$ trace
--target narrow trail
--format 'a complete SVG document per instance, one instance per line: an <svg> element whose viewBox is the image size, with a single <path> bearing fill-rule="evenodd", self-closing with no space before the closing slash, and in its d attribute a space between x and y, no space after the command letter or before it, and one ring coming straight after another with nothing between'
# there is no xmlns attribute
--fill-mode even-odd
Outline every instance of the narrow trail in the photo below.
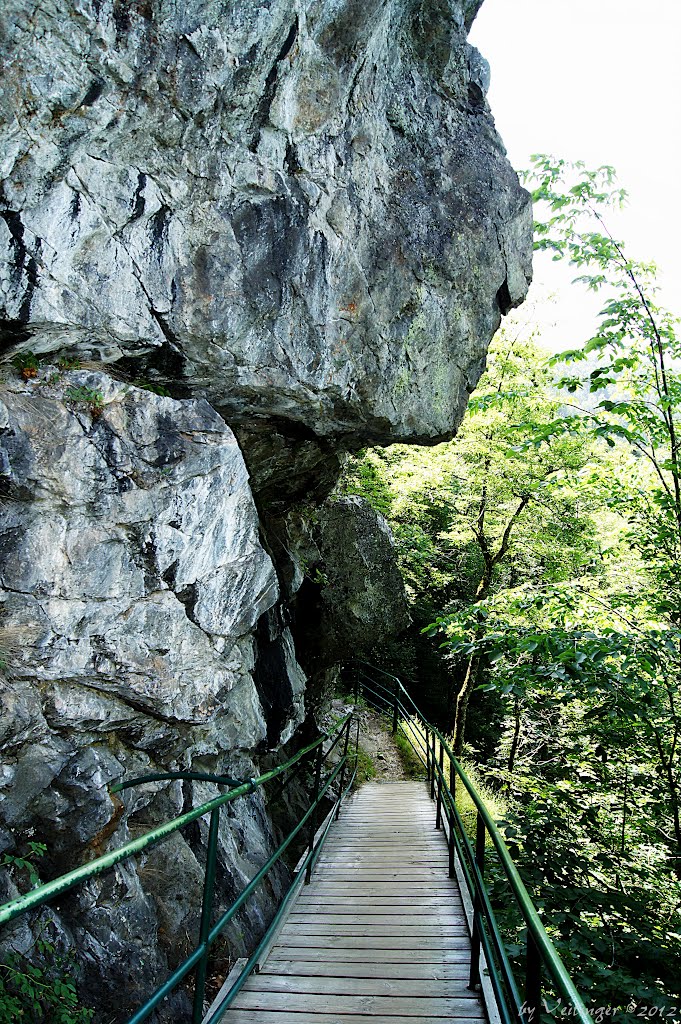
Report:
<svg viewBox="0 0 681 1024"><path fill-rule="evenodd" d="M359 742L362 749L370 756L377 773L374 782L413 781L414 775L406 770L401 756L385 718L372 709L366 709L359 712L360 726Z"/></svg>

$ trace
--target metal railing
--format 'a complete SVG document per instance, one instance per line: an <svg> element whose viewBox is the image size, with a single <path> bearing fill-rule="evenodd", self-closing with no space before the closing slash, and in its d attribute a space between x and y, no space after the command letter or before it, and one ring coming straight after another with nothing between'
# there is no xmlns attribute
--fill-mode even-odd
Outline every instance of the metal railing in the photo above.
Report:
<svg viewBox="0 0 681 1024"><path fill-rule="evenodd" d="M436 803L435 824L438 829L446 824L449 855L449 876L457 875L457 860L472 906L470 988L475 990L481 981L480 961L483 954L494 998L502 1024L539 1024L542 1011L542 985L545 977L563 1002L562 1013L584 1024L592 1024L592 1018L569 975L533 904L501 834L482 799L455 756L443 734L425 718L397 676L362 662L352 662L355 693L390 718L393 733L401 731L424 766L431 797ZM526 928L526 942L522 998L491 904L485 883L485 850L489 836ZM456 782L464 786L476 809L476 842L471 842L456 803ZM445 770L445 756L449 763L449 771Z"/></svg>
<svg viewBox="0 0 681 1024"><path fill-rule="evenodd" d="M285 763L256 778L240 782L229 777L189 772L171 772L148 775L122 782L109 788L112 795L139 784L180 779L211 782L221 786L230 786L230 790L167 822L122 846L7 903L0 907L0 925L5 924L61 896L75 887L162 841L186 825L206 815L210 816L198 943L191 954L175 969L171 975L129 1019L127 1024L142 1024L160 1004L191 972L195 971L192 1024L200 1024L204 1019L204 1005L209 956L212 945L252 895L259 884L278 862L296 837L304 830L306 852L299 863L297 872L264 936L227 993L221 994L219 1004L212 1009L204 1024L214 1024L221 1019L255 967L287 909L289 898L304 870L308 882L332 821L338 817L343 800L352 786L357 769L356 740L354 769L346 785L352 754L348 752L353 719L359 724L352 711L327 732L299 751ZM220 815L223 806L249 794L293 769L284 787L315 755L310 806L230 907L213 923ZM319 828L319 808L337 778L337 793L324 824ZM324 777L324 764L341 741L344 746L337 762Z"/></svg>

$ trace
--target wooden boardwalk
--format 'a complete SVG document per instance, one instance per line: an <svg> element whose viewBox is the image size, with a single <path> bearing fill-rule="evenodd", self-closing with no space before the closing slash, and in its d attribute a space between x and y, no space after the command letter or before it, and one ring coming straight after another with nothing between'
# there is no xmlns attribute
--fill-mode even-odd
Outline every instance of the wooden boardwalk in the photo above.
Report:
<svg viewBox="0 0 681 1024"><path fill-rule="evenodd" d="M442 832L434 829L434 809L422 782L370 783L361 788L332 828L310 884L302 890L260 973L251 976L223 1019L228 1024L373 1024L442 1024L444 1019L480 1024L486 1017L479 997L467 988L470 951L463 906L456 881L448 878L447 848Z"/></svg>

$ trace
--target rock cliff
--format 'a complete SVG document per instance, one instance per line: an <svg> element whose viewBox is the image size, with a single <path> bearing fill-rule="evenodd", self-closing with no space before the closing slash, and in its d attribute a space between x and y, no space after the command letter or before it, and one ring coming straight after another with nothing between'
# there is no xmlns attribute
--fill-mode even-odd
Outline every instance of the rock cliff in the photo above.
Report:
<svg viewBox="0 0 681 1024"><path fill-rule="evenodd" d="M452 0L350 0L336 3L277 0L260 3L194 1L177 7L159 1L77 0L33 6L24 0L10 0L4 15L1 251L5 260L0 289L9 334L30 323L34 350L66 349L107 362L126 358L161 378L203 394L232 423L264 420L354 442L432 439L452 434L483 366L486 348L503 312L523 299L529 278L530 222L528 199L508 164L485 102L487 66L465 38L475 4Z"/></svg>
<svg viewBox="0 0 681 1024"><path fill-rule="evenodd" d="M530 204L506 158L486 101L488 66L466 39L480 0L187 0L63 0L7 0L0 30L0 355L0 662L3 702L0 846L15 852L34 834L46 839L51 871L87 857L102 836L117 846L135 829L192 806L212 792L199 784L175 784L127 797L121 815L106 792L111 781L149 768L189 768L248 776L292 739L314 699L300 663L320 673L357 646L362 631L384 636L406 622L385 532L353 501L318 506L333 487L345 450L398 440L431 443L455 432L501 316L523 299L530 276ZM87 892L60 917L63 941L85 951L86 969L96 978L108 947L113 951L112 990L122 1008L136 993L121 994L131 950L143 944L149 952L135 992L147 988L179 954L173 936L194 930L204 836L201 829ZM220 841L225 900L271 848L273 827L260 797L243 803ZM262 924L281 879L276 879L229 941L238 953ZM183 864L182 882L158 882L172 861Z"/></svg>

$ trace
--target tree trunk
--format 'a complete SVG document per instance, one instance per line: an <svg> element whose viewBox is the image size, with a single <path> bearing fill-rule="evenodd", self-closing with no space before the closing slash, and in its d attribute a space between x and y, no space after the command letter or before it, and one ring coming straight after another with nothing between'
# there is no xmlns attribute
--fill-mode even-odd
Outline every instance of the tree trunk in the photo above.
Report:
<svg viewBox="0 0 681 1024"><path fill-rule="evenodd" d="M520 730L521 721L520 712L520 703L517 694L514 701L514 730L511 747L509 752L508 769L509 774L513 773L515 758L518 750Z"/></svg>
<svg viewBox="0 0 681 1024"><path fill-rule="evenodd" d="M456 716L455 720L453 749L456 756L461 756L465 732L467 711L470 695L477 682L481 659L473 655L469 660L464 681L457 697Z"/></svg>

